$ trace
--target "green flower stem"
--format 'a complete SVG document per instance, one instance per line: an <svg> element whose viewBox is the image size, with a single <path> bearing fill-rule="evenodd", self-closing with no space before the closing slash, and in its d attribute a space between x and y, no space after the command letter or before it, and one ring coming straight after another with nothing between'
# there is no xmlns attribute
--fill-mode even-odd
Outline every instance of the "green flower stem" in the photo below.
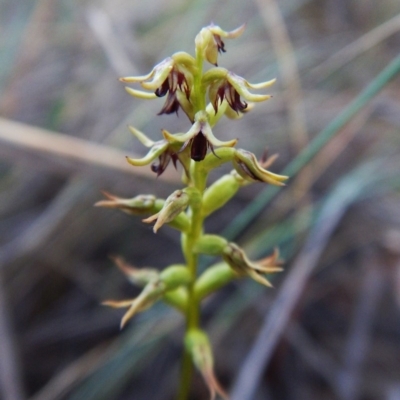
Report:
<svg viewBox="0 0 400 400"><path fill-rule="evenodd" d="M208 174L201 169L201 163L192 161L191 164L191 169L193 172L193 181L194 189L191 193L191 199L190 208L188 213L190 218L190 229L188 233L182 233L182 250L192 278L191 282L188 286L188 297L186 313L186 332L195 329L199 327L200 299L195 292L195 286L197 275L198 259L198 255L193 252L194 245L201 235L203 231L203 225L204 219L202 211L202 199ZM192 356L185 348L182 363L181 379L178 397L179 400L187 400L189 394L193 371Z"/></svg>
<svg viewBox="0 0 400 400"><path fill-rule="evenodd" d="M194 76L194 114L199 111L206 109L206 103L205 88L202 84L203 69L203 65L204 61L202 53L196 48L196 64L197 72Z"/></svg>
<svg viewBox="0 0 400 400"><path fill-rule="evenodd" d="M196 57L184 52L176 53L157 64L148 75L120 78L122 82L140 84L145 91L127 88L128 93L134 96L147 99L168 95L160 114L170 114L182 108L193 126L185 133L170 133L166 130L162 130L163 139L155 142L136 129L131 127L131 131L142 144L149 148L147 155L140 159L126 158L131 165L140 166L152 163L152 169L159 176L171 161L182 164L184 171L182 179L185 188L175 191L164 200L149 196L140 195L132 199L122 199L106 194L106 199L95 205L121 209L129 214L150 215L144 222L148 223L155 222L152 230L156 233L161 226L168 224L181 232L181 248L186 264L172 264L159 273L153 272L153 280L146 281L142 293L135 299L124 301L109 301L105 303L113 307L129 307L121 322L122 327L137 312L142 311L160 299L186 316L185 342L178 400L188 400L194 366L202 374L213 398L218 394L225 398L226 394L214 374L212 350L208 337L200 328L200 309L201 299L235 279L247 275L264 284L270 283L259 275L269 271L269 259L276 261L276 255L256 263L251 263L239 247L220 236L203 233L204 220L233 197L240 187L255 180L281 186L287 177L274 174L262 168L253 154L241 149L234 149L238 139L222 141L215 137L212 129L223 115L233 119L240 117L247 101L264 101L272 96L251 94L248 89L259 89L269 87L274 80L253 85L222 67L212 68L203 74L204 61L217 66L219 52L225 52L223 38L236 38L244 31L244 25L230 32L225 31L212 23L201 30L195 39ZM198 276L199 253L221 256L226 262L217 263ZM216 181L207 188L207 180L210 172L225 163L232 163L235 170ZM135 283L144 279L133 269L122 267L123 272ZM281 270L272 265L270 271Z"/></svg>

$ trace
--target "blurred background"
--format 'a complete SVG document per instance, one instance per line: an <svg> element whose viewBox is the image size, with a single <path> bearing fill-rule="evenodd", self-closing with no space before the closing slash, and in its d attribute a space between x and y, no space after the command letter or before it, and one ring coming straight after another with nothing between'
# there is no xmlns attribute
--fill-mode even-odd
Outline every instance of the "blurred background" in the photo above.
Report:
<svg viewBox="0 0 400 400"><path fill-rule="evenodd" d="M124 155L144 154L145 150L126 129L130 123L157 141L162 127L172 132L187 132L189 125L185 115L156 116L164 100L146 101L129 97L117 77L148 73L154 65L179 49L194 54L194 37L202 27L212 22L229 31L246 22L248 28L239 39L225 41L227 52L219 57L219 64L255 83L277 77L278 81L269 91L274 97L238 121L222 120L213 132L223 140L239 138L239 146L261 155L265 147L281 156L271 170L292 175L287 187L277 190L257 184L245 188L206 224L210 233L222 232L244 247L253 260L266 255L278 245L285 261L285 271L273 279L275 289L267 289L245 279L231 284L204 302L202 325L210 334L215 351L216 374L235 400L297 399L400 399L400 78L400 4L398 0L264 0L125 1L2 0L0 8L0 398L7 400L101 399L164 400L174 399L178 380L183 324L181 316L161 304L134 318L121 333L118 325L123 312L99 306L102 300L133 298L138 292L113 265L108 256L118 254L134 265L160 268L181 259L178 234L166 226L155 236L148 225L117 211L92 207L105 190L123 198L152 193L163 198L182 185L172 167L158 180L147 168L134 168L126 164ZM200 376L195 377L191 399L200 400L209 396Z"/></svg>

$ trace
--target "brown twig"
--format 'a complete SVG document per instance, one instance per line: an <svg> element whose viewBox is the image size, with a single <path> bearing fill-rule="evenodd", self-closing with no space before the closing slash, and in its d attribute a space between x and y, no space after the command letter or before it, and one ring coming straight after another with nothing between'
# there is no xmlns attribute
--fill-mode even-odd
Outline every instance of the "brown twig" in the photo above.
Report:
<svg viewBox="0 0 400 400"><path fill-rule="evenodd" d="M0 118L0 157L8 159L13 163L19 162L28 158L25 156L33 154L47 157L45 161L49 171L62 170L71 172L78 172L77 166L88 166L102 168L120 173L145 177L149 177L154 178L154 173L148 168L132 168L126 161L126 152L111 147L58 133L53 132L6 119ZM169 182L178 182L179 180L173 170L169 169L163 174L162 178ZM36 161L31 160L32 167L35 167Z"/></svg>

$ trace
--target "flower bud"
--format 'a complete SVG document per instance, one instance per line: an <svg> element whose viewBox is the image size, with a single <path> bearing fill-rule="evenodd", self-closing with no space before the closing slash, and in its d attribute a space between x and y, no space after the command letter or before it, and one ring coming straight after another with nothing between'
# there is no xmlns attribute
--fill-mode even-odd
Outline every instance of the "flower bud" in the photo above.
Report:
<svg viewBox="0 0 400 400"><path fill-rule="evenodd" d="M164 130L163 133L165 139L169 142L179 142L183 143L181 151L189 147L191 151L191 159L197 162L204 160L205 157L209 148L215 154L214 146L223 147L233 147L237 142L237 138L229 141L221 141L216 138L213 133L210 125L208 121L210 117L206 111L201 110L196 113L194 117L194 123L188 132L180 135L173 135Z"/></svg>
<svg viewBox="0 0 400 400"><path fill-rule="evenodd" d="M272 284L264 277L261 274L273 273L282 271L281 262L279 259L279 253L277 249L275 249L273 254L261 260L254 262L249 260L243 250L236 244L231 242L224 248L222 256L224 260L239 276L243 276L247 275L259 283L272 288Z"/></svg>
<svg viewBox="0 0 400 400"><path fill-rule="evenodd" d="M221 288L234 279L238 277L238 276L230 266L224 262L221 262L207 268L199 277L196 281L194 291L195 289L195 294L198 299L201 299L216 291Z"/></svg>
<svg viewBox="0 0 400 400"><path fill-rule="evenodd" d="M126 213L132 215L137 215L144 214L148 213L152 211L156 200L155 196L151 195L139 195L133 198L129 199L120 198L111 194L107 192L103 191L103 193L107 200L102 200L95 203L95 207L99 207L116 208L121 210Z"/></svg>
<svg viewBox="0 0 400 400"><path fill-rule="evenodd" d="M161 281L165 284L167 290L173 290L182 285L186 285L191 282L192 277L188 269L185 265L181 265L177 264L178 265L172 265L166 268L160 272L159 277Z"/></svg>
<svg viewBox="0 0 400 400"><path fill-rule="evenodd" d="M163 225L172 221L182 212L187 208L190 199L188 194L181 190L177 190L171 194L165 201L163 208L157 213L148 218L147 218L142 221L148 223L155 221L156 222L152 230L156 233L159 228Z"/></svg>
<svg viewBox="0 0 400 400"><path fill-rule="evenodd" d="M203 205L202 212L205 217L209 215L226 204L237 192L241 185L237 177L233 174L229 174L223 176L206 189L203 196Z"/></svg>
<svg viewBox="0 0 400 400"><path fill-rule="evenodd" d="M226 239L220 236L216 235L207 234L201 236L196 242L192 250L196 253L211 255L218 255L222 254L228 243Z"/></svg>
<svg viewBox="0 0 400 400"><path fill-rule="evenodd" d="M103 302L102 304L108 306L115 308L128 308L121 321L120 328L122 329L131 318L139 312L142 312L150 307L161 298L165 290L165 284L160 281L153 282L149 282L144 288L138 297L132 299L120 301L114 301L112 300Z"/></svg>
<svg viewBox="0 0 400 400"><path fill-rule="evenodd" d="M289 178L286 176L275 174L261 167L254 154L246 150L238 149L235 153L233 160L233 165L235 169L241 177L247 180L264 182L278 186L284 186L284 181Z"/></svg>
<svg viewBox="0 0 400 400"><path fill-rule="evenodd" d="M127 321L139 312L143 311L150 307L156 302L161 299L183 312L185 312L187 305L187 292L184 287L191 281L192 277L187 267L179 264L169 266L160 272L158 270L147 268L137 269L125 263L123 259L119 257L114 257L113 260L119 268L128 278L133 283L144 287L139 296L133 299L118 301L111 300L103 302L102 304L116 308L129 308L123 317L121 323L121 329L126 325Z"/></svg>
<svg viewBox="0 0 400 400"><path fill-rule="evenodd" d="M212 24L207 27L203 28L195 38L196 51L203 55L206 60L212 64L217 65L218 53L221 52L226 52L224 43L220 37L229 38L235 38L241 35L245 28L245 24L236 29L232 31L228 32L223 30L218 26Z"/></svg>
<svg viewBox="0 0 400 400"><path fill-rule="evenodd" d="M185 338L185 349L191 354L193 363L202 375L210 391L211 396L211 400L215 399L216 393L225 399L228 398L227 394L223 389L217 380L214 374L213 367L214 361L210 342L206 333L199 329L192 329L187 332Z"/></svg>

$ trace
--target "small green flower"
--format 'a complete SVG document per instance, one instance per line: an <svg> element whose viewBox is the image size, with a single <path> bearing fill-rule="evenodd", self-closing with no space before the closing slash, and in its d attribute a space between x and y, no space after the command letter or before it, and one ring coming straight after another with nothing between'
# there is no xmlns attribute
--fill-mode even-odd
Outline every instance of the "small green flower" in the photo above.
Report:
<svg viewBox="0 0 400 400"><path fill-rule="evenodd" d="M110 300L102 302L102 306L103 305L115 308L128 308L121 321L120 326L121 330L126 324L126 323L138 313L144 311L149 308L155 303L162 298L163 294L165 290L165 286L162 282L157 280L149 282L144 288L138 297L131 299L119 301Z"/></svg>
<svg viewBox="0 0 400 400"><path fill-rule="evenodd" d="M217 66L218 53L226 52L224 43L221 38L237 38L243 33L245 28L245 23L238 28L230 32L222 30L220 27L213 24L211 24L208 26L203 28L195 38L196 51L199 51L207 61L216 66Z"/></svg>
<svg viewBox="0 0 400 400"><path fill-rule="evenodd" d="M120 78L120 81L127 83L140 83L143 88L154 93L151 93L137 90L127 87L126 89L128 93L136 97L151 99L167 95L166 101L159 114L169 114L178 112L180 106L192 121L193 112L190 100L191 93L193 85L193 72L196 70L194 58L187 53L183 52L178 52L157 64L149 74L141 76L135 76Z"/></svg>
<svg viewBox="0 0 400 400"><path fill-rule="evenodd" d="M103 193L107 200L102 200L95 203L95 207L99 207L114 208L119 209L128 214L133 215L139 215L148 213L152 211L155 205L156 197L152 195L139 195L133 198L129 199L121 198L111 194L103 190Z"/></svg>
<svg viewBox="0 0 400 400"><path fill-rule="evenodd" d="M146 156L140 159L134 159L127 156L127 160L131 165L138 166L143 166L151 163L151 170L159 176L164 172L171 160L176 168L178 160L181 163L185 170L187 175L188 175L190 159L187 151L183 151L182 146L179 142L171 140L162 140L155 142L150 139L143 133L135 128L128 126L133 135L144 145L150 149ZM163 131L163 135L168 137L172 135L165 131ZM158 163L152 162L158 158Z"/></svg>
<svg viewBox="0 0 400 400"><path fill-rule="evenodd" d="M143 222L150 223L156 220L156 222L153 228L155 234L161 226L172 221L182 212L188 207L190 199L189 195L185 192L181 190L176 190L166 199L163 208L157 213L143 220Z"/></svg>
<svg viewBox="0 0 400 400"><path fill-rule="evenodd" d="M211 396L211 400L214 400L217 394L224 399L229 399L227 394L218 381L214 373L214 360L211 345L207 334L203 331L199 329L191 329L186 333L185 340L185 346L189 353L191 354L193 363L202 375L210 391Z"/></svg>
<svg viewBox="0 0 400 400"><path fill-rule="evenodd" d="M248 151L241 149L237 149L234 154L232 162L235 169L238 174L244 179L248 181L256 181L263 182L278 186L284 186L283 182L287 180L288 176L281 175L275 174L263 168L270 165L277 158L274 155L263 163L262 160L260 164L254 154Z"/></svg>
<svg viewBox="0 0 400 400"><path fill-rule="evenodd" d="M122 329L130 319L134 317L137 313L141 312L149 308L155 303L166 296L172 294L172 298L175 290L188 284L191 279L190 271L182 264L172 265L166 268L162 272L149 268L137 269L125 263L123 259L115 256L114 260L119 269L126 275L131 282L144 288L138 297L121 301L107 300L101 304L115 308L128 308L121 321L120 328Z"/></svg>
<svg viewBox="0 0 400 400"><path fill-rule="evenodd" d="M245 111L248 107L248 103L242 100L241 97L250 102L259 102L267 100L271 98L271 95L259 95L251 93L248 89L261 89L266 88L275 83L276 79L274 79L256 84L252 84L243 78L224 68L212 68L204 74L202 84L208 86L208 92L211 104L212 104L216 114L219 106L225 99L232 110L239 114Z"/></svg>
<svg viewBox="0 0 400 400"><path fill-rule="evenodd" d="M254 262L249 260L243 250L239 246L231 242L225 247L222 256L225 262L230 265L233 270L240 276L249 276L257 282L272 288L272 284L264 277L260 274L272 273L279 272L283 270L280 266L281 262L279 259L279 253L277 249L275 249L273 254L263 259Z"/></svg>
<svg viewBox="0 0 400 400"><path fill-rule="evenodd" d="M165 131L163 133L165 138L171 143L176 142L183 143L181 151L188 147L192 150L190 150L191 158L195 161L202 161L205 157L209 148L214 154L214 146L233 147L237 142L237 138L229 141L221 141L216 138L213 133L210 125L208 121L209 117L206 111L199 111L195 116L193 125L187 133L183 134L177 134L173 135L169 134Z"/></svg>

